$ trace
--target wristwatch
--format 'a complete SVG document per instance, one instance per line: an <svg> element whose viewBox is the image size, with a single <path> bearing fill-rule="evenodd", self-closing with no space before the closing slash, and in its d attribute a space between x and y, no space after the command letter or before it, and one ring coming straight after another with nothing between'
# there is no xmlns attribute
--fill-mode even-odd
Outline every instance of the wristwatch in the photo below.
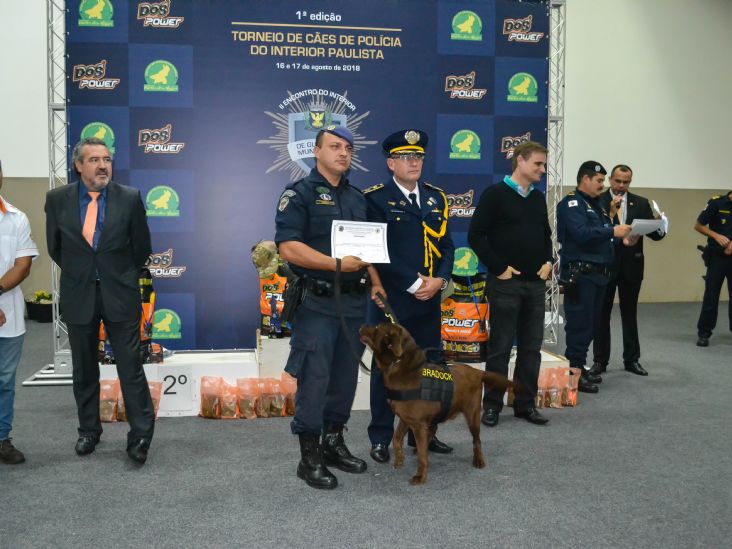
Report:
<svg viewBox="0 0 732 549"><path fill-rule="evenodd" d="M442 283L440 289L442 291L446 289L448 285L448 280L447 280L444 278L442 278Z"/></svg>

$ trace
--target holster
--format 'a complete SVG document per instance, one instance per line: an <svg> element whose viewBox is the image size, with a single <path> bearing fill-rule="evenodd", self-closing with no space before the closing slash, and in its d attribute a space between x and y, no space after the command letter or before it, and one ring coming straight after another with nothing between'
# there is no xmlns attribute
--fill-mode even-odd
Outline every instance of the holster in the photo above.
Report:
<svg viewBox="0 0 732 549"><path fill-rule="evenodd" d="M709 245L698 245L697 248L701 253L701 257L706 268L710 267L709 266L710 256L711 253Z"/></svg>
<svg viewBox="0 0 732 549"><path fill-rule="evenodd" d="M283 308L280 316L282 323L291 323L297 309L301 304L304 298L305 288L305 279L296 275L291 269L287 274L287 283L283 295Z"/></svg>

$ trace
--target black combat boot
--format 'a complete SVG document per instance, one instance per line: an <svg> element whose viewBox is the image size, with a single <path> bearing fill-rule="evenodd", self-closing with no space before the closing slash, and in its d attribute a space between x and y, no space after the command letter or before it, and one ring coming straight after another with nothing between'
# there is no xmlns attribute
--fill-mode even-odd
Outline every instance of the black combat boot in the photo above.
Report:
<svg viewBox="0 0 732 549"><path fill-rule="evenodd" d="M300 446L301 450L301 459L298 465L297 472L297 476L305 481L309 486L320 489L333 489L337 487L337 478L328 470L323 461L323 456L322 447L320 443L320 435L304 433L299 435Z"/></svg>
<svg viewBox="0 0 732 549"><path fill-rule="evenodd" d="M325 463L336 467L345 472L354 473L362 473L366 471L367 465L365 461L355 457L351 454L344 442L343 433L344 425L336 423L331 423L326 426L326 431L323 435L323 455Z"/></svg>

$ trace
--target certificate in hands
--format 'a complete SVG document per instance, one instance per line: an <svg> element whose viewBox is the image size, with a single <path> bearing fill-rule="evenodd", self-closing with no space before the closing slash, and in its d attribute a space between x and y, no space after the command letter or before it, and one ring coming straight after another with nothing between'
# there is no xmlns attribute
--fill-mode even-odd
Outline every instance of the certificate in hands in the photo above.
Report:
<svg viewBox="0 0 732 549"><path fill-rule="evenodd" d="M631 225L632 229L629 236L644 235L650 233L659 229L663 227L663 220L659 219L648 220L646 219L634 219Z"/></svg>
<svg viewBox="0 0 732 549"><path fill-rule="evenodd" d="M334 220L332 224L331 237L331 244L332 256L336 258L342 258L346 256L355 256L368 263L390 263L387 245L387 223L381 223Z"/></svg>

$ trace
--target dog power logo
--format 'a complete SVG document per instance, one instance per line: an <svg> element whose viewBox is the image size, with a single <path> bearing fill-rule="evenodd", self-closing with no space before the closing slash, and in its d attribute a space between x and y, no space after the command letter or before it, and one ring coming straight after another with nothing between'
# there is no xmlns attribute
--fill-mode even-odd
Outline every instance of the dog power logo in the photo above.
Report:
<svg viewBox="0 0 732 549"><path fill-rule="evenodd" d="M144 92L178 92L178 73L177 69L171 62L164 60L155 60L146 67L144 75L145 79Z"/></svg>
<svg viewBox="0 0 732 549"><path fill-rule="evenodd" d="M79 5L79 14L80 18L78 22L79 27L96 27L109 28L114 27L114 19L113 21L114 9L111 0L82 0Z"/></svg>
<svg viewBox="0 0 732 549"><path fill-rule="evenodd" d="M172 266L174 249L170 248L166 251L161 253L154 253L150 255L147 266L153 276L157 278L180 278L187 268L186 266Z"/></svg>
<svg viewBox="0 0 732 549"><path fill-rule="evenodd" d="M503 22L503 35L506 36L509 42L527 43L538 43L543 37L545 33L537 32L531 32L533 20L533 16L530 15L522 19L505 19Z"/></svg>
<svg viewBox="0 0 732 549"><path fill-rule="evenodd" d="M138 3L137 16L137 20L143 21L143 27L166 28L171 28L178 29L184 20L184 17L174 16L170 16L171 10L172 0L164 0L158 3L144 2Z"/></svg>
<svg viewBox="0 0 732 549"><path fill-rule="evenodd" d="M121 81L117 78L105 78L106 73L107 61L103 60L98 63L91 65L75 65L72 70L73 76L73 82L78 82L79 89L87 89L114 90Z"/></svg>
<svg viewBox="0 0 732 549"><path fill-rule="evenodd" d="M157 340L162 339L181 339L182 324L179 315L171 309L161 309L155 311L153 319L153 329L152 338Z"/></svg>
<svg viewBox="0 0 732 549"><path fill-rule="evenodd" d="M171 142L172 136L172 124L168 124L161 129L140 129L138 135L138 146L145 148L143 153L164 154L179 154L186 144L182 142Z"/></svg>
<svg viewBox="0 0 732 549"><path fill-rule="evenodd" d="M521 72L513 75L509 81L508 86L509 94L506 99L510 102L518 102L535 103L539 100L537 96L538 90L537 80L530 74L525 72Z"/></svg>
<svg viewBox="0 0 732 549"><path fill-rule="evenodd" d="M473 11L466 10L456 13L452 20L452 27L451 40L482 41L482 22L480 17Z"/></svg>
<svg viewBox="0 0 732 549"><path fill-rule="evenodd" d="M114 132L110 126L102 122L95 121L86 125L83 129L80 136L81 140L92 137L98 138L104 141L105 144L111 155L115 155L115 136Z"/></svg>
<svg viewBox="0 0 732 549"><path fill-rule="evenodd" d="M358 151L377 142L366 140L357 130L369 113L358 114L356 105L347 97L347 92L340 93L326 89L312 88L293 93L288 90L288 96L278 104L279 112L264 111L270 117L277 132L272 138L258 140L257 143L267 145L278 153L272 165L267 169L266 174L276 170L289 170L291 181L296 180L308 174L315 165L313 150L316 136L319 131L332 125L346 126L354 136L354 151L352 155L351 170L369 171L361 162ZM286 207L286 203L280 202L280 208Z"/></svg>
<svg viewBox="0 0 732 549"><path fill-rule="evenodd" d="M500 153L505 154L506 159L510 159L513 157L515 148L519 145L523 143L527 142L531 140L531 132L528 132L520 136L505 136L501 138L501 146Z"/></svg>
<svg viewBox="0 0 732 549"><path fill-rule="evenodd" d="M474 88L476 79L476 72L472 71L464 76L447 76L445 82L445 92L450 92L450 99L479 100L483 98L487 92L487 89L482 89Z"/></svg>
<svg viewBox="0 0 732 549"><path fill-rule="evenodd" d="M476 133L468 129L464 129L456 132L452 137L450 142L451 150L448 158L458 160L477 160L481 158L480 149L480 139Z"/></svg>
<svg viewBox="0 0 732 549"><path fill-rule="evenodd" d="M180 205L179 196L173 188L163 185L159 185L149 190L146 196L147 217L180 217Z"/></svg>
<svg viewBox="0 0 732 549"><path fill-rule="evenodd" d="M475 209L472 205L474 196L474 190L472 189L463 194L447 194L446 196L449 209L449 217L467 218L472 217Z"/></svg>

